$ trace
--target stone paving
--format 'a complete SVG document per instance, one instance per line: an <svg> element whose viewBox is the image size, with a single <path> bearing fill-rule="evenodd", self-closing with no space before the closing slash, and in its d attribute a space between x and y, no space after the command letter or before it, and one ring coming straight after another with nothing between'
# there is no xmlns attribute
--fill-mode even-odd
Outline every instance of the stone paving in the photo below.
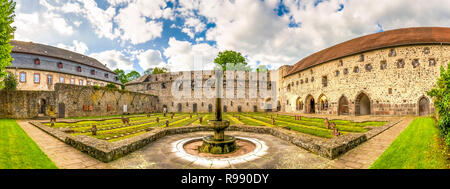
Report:
<svg viewBox="0 0 450 189"><path fill-rule="evenodd" d="M343 169L367 169L385 150L402 131L407 127L414 117L384 117L383 120L402 119L400 123L376 136L352 150L334 160L330 160L316 155L296 146L276 137L268 135L240 132L227 132L227 134L248 137L252 137L263 141L269 146L268 153L259 159L237 165L231 165L226 168L232 168L281 169L285 168L292 169L300 169L307 168L324 169L334 168ZM186 168L190 169L207 167L199 166L191 162L187 162L174 155L171 151L170 143L177 140L188 137L197 137L211 134L212 133L199 132L177 135L168 136L148 145L145 147L115 161L108 163L104 163L85 154L58 140L32 125L27 122L30 120L17 120L18 123L59 168L68 169L97 169L112 168L139 169ZM354 117L350 116L348 117L353 120L379 120L380 118L365 116Z"/></svg>
<svg viewBox="0 0 450 189"><path fill-rule="evenodd" d="M223 168L235 169L233 168L244 169L284 169L288 168L305 169L317 169L324 168L331 160L318 156L309 152L290 143L271 135L242 132L231 132L226 132L227 135L232 135L238 137L255 138L264 142L268 146L267 153L259 158L242 163L236 164L231 163ZM195 132L193 133L183 134L167 136L145 147L115 161L109 163L109 165L115 168L120 168L131 169L135 168L152 169L158 169L162 168L169 169L185 169L214 168L214 163L210 165L206 166L193 160L189 160L182 158L172 151L172 143L185 138L193 138L211 135L211 132Z"/></svg>
<svg viewBox="0 0 450 189"><path fill-rule="evenodd" d="M17 122L22 128L36 143L47 156L61 169L99 169L112 168L104 163L96 159L91 157L53 137L44 132L33 125L29 124L29 120L17 120Z"/></svg>
<svg viewBox="0 0 450 189"><path fill-rule="evenodd" d="M387 148L397 137L410 123L415 117L404 117L401 122L376 136L339 157L333 160L330 164L328 168L345 169L368 169L376 160Z"/></svg>

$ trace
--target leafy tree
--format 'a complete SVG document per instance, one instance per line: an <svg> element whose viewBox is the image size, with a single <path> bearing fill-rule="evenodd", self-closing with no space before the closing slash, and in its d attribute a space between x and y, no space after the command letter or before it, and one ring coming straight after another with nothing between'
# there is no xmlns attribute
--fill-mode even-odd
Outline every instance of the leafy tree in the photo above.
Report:
<svg viewBox="0 0 450 189"><path fill-rule="evenodd" d="M146 70L143 74L144 75L151 75L153 71L153 68L150 68Z"/></svg>
<svg viewBox="0 0 450 189"><path fill-rule="evenodd" d="M446 138L446 142L449 147L450 145L450 63L449 63L446 71L442 65L440 71L440 77L437 82L436 86L431 90L428 93L429 96L433 97L434 105L439 115L438 126L440 130L442 135Z"/></svg>
<svg viewBox="0 0 450 189"><path fill-rule="evenodd" d="M10 25L14 22L15 14L14 12L16 3L11 0L0 0L0 81L5 77L7 73L5 70L6 67L11 64L12 58L10 54L13 47L10 43L10 40L14 38L14 33L16 28Z"/></svg>
<svg viewBox="0 0 450 189"><path fill-rule="evenodd" d="M109 83L105 86L105 88L110 89L118 89L118 88L115 84Z"/></svg>
<svg viewBox="0 0 450 189"><path fill-rule="evenodd" d="M159 68L160 67L156 67L154 68L153 69L152 74L160 74L169 72L169 69L163 67Z"/></svg>
<svg viewBox="0 0 450 189"><path fill-rule="evenodd" d="M130 73L126 74L126 76L128 80L129 81L127 82L132 81L140 77L141 75L140 76L139 72L135 71L131 71Z"/></svg>
<svg viewBox="0 0 450 189"><path fill-rule="evenodd" d="M12 73L8 73L5 78L4 82L5 84L5 88L3 89L7 90L11 90L9 91L15 90L17 89L18 83L16 75Z"/></svg>
<svg viewBox="0 0 450 189"><path fill-rule="evenodd" d="M241 53L230 50L226 50L228 51L221 52L220 51L218 55L216 59L215 57L214 63L216 63L216 67L217 66L221 67L224 72L227 68L227 63L231 70L237 70L246 71L250 69L247 65L246 59L241 55Z"/></svg>
<svg viewBox="0 0 450 189"><path fill-rule="evenodd" d="M267 72L269 70L266 65L262 65L258 66L258 68L256 68L256 72Z"/></svg>

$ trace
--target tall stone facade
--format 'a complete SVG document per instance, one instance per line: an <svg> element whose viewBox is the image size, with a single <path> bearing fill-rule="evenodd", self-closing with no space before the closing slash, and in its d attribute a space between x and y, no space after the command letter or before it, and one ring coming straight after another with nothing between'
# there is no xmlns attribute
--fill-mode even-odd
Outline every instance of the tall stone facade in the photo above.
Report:
<svg viewBox="0 0 450 189"><path fill-rule="evenodd" d="M5 118L14 118L18 119L29 118L33 118L44 115L48 116L53 114L58 117L71 117L94 116L117 115L128 113L132 114L162 111L157 109L158 97L151 95L126 91L112 90L104 88L88 86L81 86L65 84L55 84L55 91L25 91L21 90L15 91L0 91L0 117Z"/></svg>
<svg viewBox="0 0 450 189"><path fill-rule="evenodd" d="M358 54L327 62L285 77L282 82L282 109L288 112L306 113L363 115L367 114L378 115L424 115L432 113L434 109L432 101L426 92L433 88L440 74L440 66L446 67L450 60L450 45L409 45L379 49Z"/></svg>

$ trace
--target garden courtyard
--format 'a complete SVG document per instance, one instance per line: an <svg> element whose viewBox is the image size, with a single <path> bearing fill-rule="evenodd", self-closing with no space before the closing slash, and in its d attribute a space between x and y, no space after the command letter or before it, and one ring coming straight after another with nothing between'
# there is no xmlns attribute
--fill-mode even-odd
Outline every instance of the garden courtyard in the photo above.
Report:
<svg viewBox="0 0 450 189"><path fill-rule="evenodd" d="M161 113L134 115L123 117L118 116L59 119L53 125L47 120L1 120L2 131L7 128L6 132L2 132L0 153L2 158L0 161L3 169L27 168L98 169L106 168L121 169L204 168L249 168L298 169L309 168L320 169L337 168L351 169L372 168L379 169L402 168L438 168L449 169L448 156L443 150L443 143L440 139L433 119L426 117L400 117L348 116L295 115L271 113L224 113L224 119L229 121L234 128L226 134L245 139L254 139L258 145L260 142L264 152L253 156L241 159L228 158L225 163L213 160L206 162L200 158L185 158L176 151L175 146L186 138L198 138L212 134L211 132L202 130L164 136L145 145L110 161L104 161L91 155L62 141L58 134L52 133L47 129L73 137L80 136L104 145L114 146L132 141L156 131L160 132L169 129L196 128L205 127L213 117L213 113L200 113L196 114L182 113L169 113L165 115ZM351 150L332 158L321 155L307 148L300 147L297 143L269 133L245 132L238 128L244 128L252 130L260 130L264 128L272 128L276 131L298 137L296 140L311 140L319 144L325 143L349 136L356 136L367 135L369 139L356 146ZM336 136L333 129L327 126L324 118L339 131L340 136ZM373 131L382 129L375 134L369 134ZM95 136L92 130L94 125L96 129ZM36 126L37 121L41 127Z"/></svg>

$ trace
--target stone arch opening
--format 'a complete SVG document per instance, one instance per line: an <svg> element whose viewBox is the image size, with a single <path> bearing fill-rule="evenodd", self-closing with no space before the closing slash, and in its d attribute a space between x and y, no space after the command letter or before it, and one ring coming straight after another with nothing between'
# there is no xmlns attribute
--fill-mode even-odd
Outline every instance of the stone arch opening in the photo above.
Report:
<svg viewBox="0 0 450 189"><path fill-rule="evenodd" d="M298 97L296 101L296 110L298 111L302 111L303 109L303 105L304 107L303 103L303 99L302 101L301 97Z"/></svg>
<svg viewBox="0 0 450 189"><path fill-rule="evenodd" d="M430 103L427 97L424 96L420 98L418 103L419 107L419 115L421 116L425 116L430 114L430 107L429 109Z"/></svg>
<svg viewBox="0 0 450 189"><path fill-rule="evenodd" d="M182 112L182 105L183 104L179 103L177 105L177 110L178 112Z"/></svg>
<svg viewBox="0 0 450 189"><path fill-rule="evenodd" d="M281 111L281 104L279 100L277 102L277 111Z"/></svg>
<svg viewBox="0 0 450 189"><path fill-rule="evenodd" d="M40 106L39 108L39 112L40 114L44 114L44 116L46 112L47 102L45 99L40 99L39 102Z"/></svg>
<svg viewBox="0 0 450 189"><path fill-rule="evenodd" d="M319 99L319 110L325 111L328 110L328 101L327 97L323 94L321 95L320 95L318 99Z"/></svg>
<svg viewBox="0 0 450 189"><path fill-rule="evenodd" d="M213 108L212 104L209 104L208 107L208 112L211 113L212 113L213 109Z"/></svg>
<svg viewBox="0 0 450 189"><path fill-rule="evenodd" d="M164 104L162 107L163 111L163 113L167 113L168 111L167 105Z"/></svg>
<svg viewBox="0 0 450 189"><path fill-rule="evenodd" d="M242 106L238 106L238 112L242 112Z"/></svg>
<svg viewBox="0 0 450 189"><path fill-rule="evenodd" d="M255 104L253 107L253 112L257 112L258 110L257 111L257 106Z"/></svg>
<svg viewBox="0 0 450 189"><path fill-rule="evenodd" d="M312 95L308 95L305 102L306 106L306 113L310 113L311 114L315 113L315 100L313 96Z"/></svg>
<svg viewBox="0 0 450 189"><path fill-rule="evenodd" d="M339 100L338 111L338 115L349 115L349 104L347 98L345 96L341 96L341 98Z"/></svg>
<svg viewBox="0 0 450 189"><path fill-rule="evenodd" d="M196 113L197 113L197 103L194 103L193 106L193 112Z"/></svg>
<svg viewBox="0 0 450 189"><path fill-rule="evenodd" d="M225 106L227 105L223 106L223 112L227 112L227 106Z"/></svg>
<svg viewBox="0 0 450 189"><path fill-rule="evenodd" d="M360 93L357 97L355 101L355 115L370 115L371 113L371 108L370 99L367 94L363 93Z"/></svg>

